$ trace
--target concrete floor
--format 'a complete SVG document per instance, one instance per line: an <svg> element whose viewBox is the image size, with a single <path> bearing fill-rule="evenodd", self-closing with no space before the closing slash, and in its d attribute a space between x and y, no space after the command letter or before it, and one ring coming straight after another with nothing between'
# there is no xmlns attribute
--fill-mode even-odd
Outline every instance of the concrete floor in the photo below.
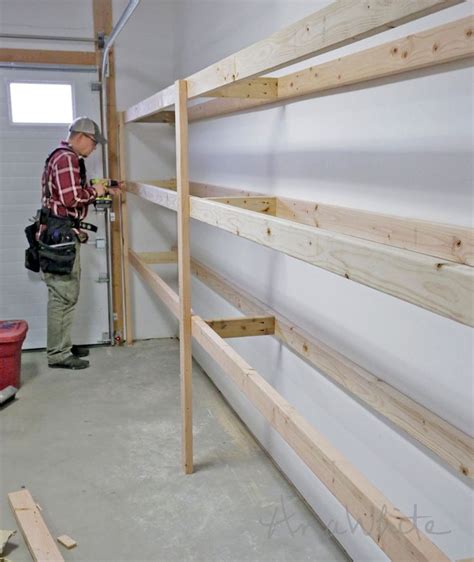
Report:
<svg viewBox="0 0 474 562"><path fill-rule="evenodd" d="M196 471L191 477L183 475L180 465L180 426L178 341L170 339L141 342L130 348L94 348L91 352L91 368L76 372L47 369L44 352L23 353L23 384L17 400L0 410L1 457L0 462L0 529L18 529L8 504L7 493L26 486L43 509L43 516L53 536L68 534L77 541L78 547L70 551L61 548L67 561L220 561L346 561L346 557L254 440L196 363L193 370L195 455ZM10 541L4 555L14 562L32 561L20 532Z"/></svg>

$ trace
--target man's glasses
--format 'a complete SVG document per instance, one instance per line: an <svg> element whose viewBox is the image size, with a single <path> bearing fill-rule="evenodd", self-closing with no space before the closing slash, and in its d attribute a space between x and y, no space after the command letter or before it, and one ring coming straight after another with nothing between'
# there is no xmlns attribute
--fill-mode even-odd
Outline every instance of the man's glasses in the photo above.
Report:
<svg viewBox="0 0 474 562"><path fill-rule="evenodd" d="M96 146L98 143L96 139L92 136L86 133L83 133L83 135L90 139L94 144Z"/></svg>

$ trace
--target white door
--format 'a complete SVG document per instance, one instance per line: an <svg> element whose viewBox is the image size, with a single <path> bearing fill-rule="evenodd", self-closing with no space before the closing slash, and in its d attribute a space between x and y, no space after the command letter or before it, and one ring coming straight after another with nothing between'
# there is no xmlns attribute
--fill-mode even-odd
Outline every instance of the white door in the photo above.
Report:
<svg viewBox="0 0 474 562"><path fill-rule="evenodd" d="M67 125L35 124L13 124L10 118L9 82L44 82L72 84L74 117L86 115L100 123L100 108L99 93L91 90L91 83L96 80L96 73L63 71L14 69L0 69L0 319L25 319L30 326L24 349L44 348L46 344L47 289L39 274L32 273L24 268L24 251L27 245L24 230L29 218L33 216L41 205L41 177L46 157L67 135ZM101 240L105 240L104 213L99 213L91 206L86 220L97 225L99 229L96 234L90 233L89 243L82 246L81 257L82 271L80 300L77 306L73 332L73 341L78 344L96 344L108 338L107 259ZM87 159L86 164L89 178L102 176L102 160L99 148Z"/></svg>

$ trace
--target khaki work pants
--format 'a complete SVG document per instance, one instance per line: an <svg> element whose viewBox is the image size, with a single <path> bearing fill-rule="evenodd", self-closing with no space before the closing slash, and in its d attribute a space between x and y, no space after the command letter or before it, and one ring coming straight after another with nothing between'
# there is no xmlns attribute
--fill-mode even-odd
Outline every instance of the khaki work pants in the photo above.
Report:
<svg viewBox="0 0 474 562"><path fill-rule="evenodd" d="M49 365L53 364L60 363L70 356L72 344L71 337L71 331L73 322L75 306L79 298L80 286L80 276L81 272L80 263L80 243L76 242L76 256L71 274L65 275L61 275L49 273L44 273L43 278L48 288L47 329L47 357Z"/></svg>

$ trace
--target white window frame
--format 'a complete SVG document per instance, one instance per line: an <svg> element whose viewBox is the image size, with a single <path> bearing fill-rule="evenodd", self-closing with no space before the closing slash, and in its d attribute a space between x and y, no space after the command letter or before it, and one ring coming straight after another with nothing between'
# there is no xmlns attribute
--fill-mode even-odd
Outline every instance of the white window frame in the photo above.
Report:
<svg viewBox="0 0 474 562"><path fill-rule="evenodd" d="M46 122L42 123L32 122L14 122L13 118L11 92L10 84L22 83L31 84L50 84L67 85L71 87L72 109L72 120L76 119L76 110L75 87L74 82L69 80L32 80L8 78L5 81L6 96L8 103L8 111L9 125L12 127L40 127L59 128L63 129L65 125L69 125L69 123L50 123Z"/></svg>

